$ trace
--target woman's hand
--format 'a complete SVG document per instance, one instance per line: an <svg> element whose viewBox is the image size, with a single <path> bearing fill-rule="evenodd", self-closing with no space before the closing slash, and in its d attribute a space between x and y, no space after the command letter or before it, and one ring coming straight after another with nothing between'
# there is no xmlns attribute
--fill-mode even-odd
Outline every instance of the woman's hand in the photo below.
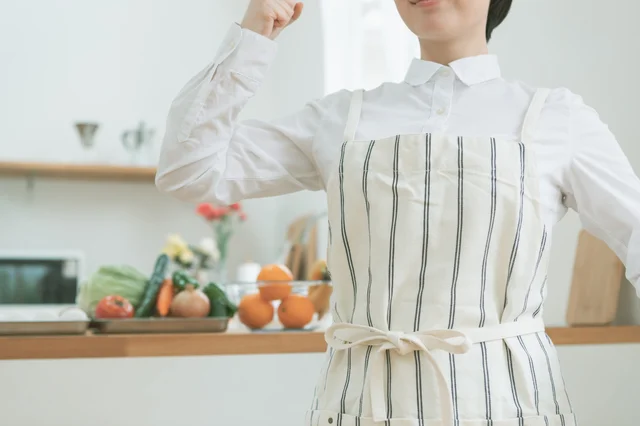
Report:
<svg viewBox="0 0 640 426"><path fill-rule="evenodd" d="M250 30L269 38L273 40L279 35L282 30L297 20L302 13L303 3L295 0L251 0L251 1L241 24L243 28Z"/></svg>

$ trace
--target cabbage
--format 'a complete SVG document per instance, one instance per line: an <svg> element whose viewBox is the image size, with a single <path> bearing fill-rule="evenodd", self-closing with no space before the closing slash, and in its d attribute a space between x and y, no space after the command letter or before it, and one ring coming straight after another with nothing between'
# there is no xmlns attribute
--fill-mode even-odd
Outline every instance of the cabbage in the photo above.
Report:
<svg viewBox="0 0 640 426"><path fill-rule="evenodd" d="M77 298L77 302L80 308L85 311L88 315L93 316L95 311L96 306L101 299L110 295L118 295L127 299L133 306L137 306L142 299L148 279L148 277L131 266L121 265L115 266L104 266L94 273L86 282L82 284Z"/></svg>

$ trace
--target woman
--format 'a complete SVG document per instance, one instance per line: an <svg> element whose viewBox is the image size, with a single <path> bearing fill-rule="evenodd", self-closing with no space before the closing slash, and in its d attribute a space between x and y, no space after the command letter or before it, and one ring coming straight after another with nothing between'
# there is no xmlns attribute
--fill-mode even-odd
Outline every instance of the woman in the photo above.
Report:
<svg viewBox="0 0 640 426"><path fill-rule="evenodd" d="M333 315L336 323L326 333L330 348L307 418L307 425L475 426L576 425L554 348L544 331L542 316L552 227L570 207L578 210L585 228L608 243L624 261L640 253L640 184L612 134L581 98L564 89L536 89L502 79L496 58L487 54L487 40L508 13L512 0L395 0L406 25L420 38L422 60L414 60L402 84L385 84L371 91L342 91L310 103L291 116L271 122L236 122L240 110L258 89L277 48L272 39L301 15L302 3L291 0L252 0L241 26L233 26L216 60L188 83L172 105L157 179L157 187L184 200L230 203L246 198L271 196L306 189L327 191L330 227L329 260L335 286ZM627 263L629 279L639 281L638 262Z"/></svg>

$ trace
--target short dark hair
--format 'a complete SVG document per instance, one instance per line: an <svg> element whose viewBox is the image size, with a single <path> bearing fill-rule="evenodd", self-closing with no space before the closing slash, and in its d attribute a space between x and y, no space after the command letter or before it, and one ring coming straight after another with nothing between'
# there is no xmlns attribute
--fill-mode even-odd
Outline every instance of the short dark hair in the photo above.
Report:
<svg viewBox="0 0 640 426"><path fill-rule="evenodd" d="M505 19L508 15L512 5L512 0L491 0L488 13L488 17L486 31L486 37L487 41L489 41L495 28L497 28Z"/></svg>

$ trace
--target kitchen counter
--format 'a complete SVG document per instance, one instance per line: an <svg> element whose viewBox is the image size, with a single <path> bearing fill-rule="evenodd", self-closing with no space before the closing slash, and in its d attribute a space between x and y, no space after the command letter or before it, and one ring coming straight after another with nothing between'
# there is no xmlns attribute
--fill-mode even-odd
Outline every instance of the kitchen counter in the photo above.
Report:
<svg viewBox="0 0 640 426"><path fill-rule="evenodd" d="M41 359L97 358L196 356L300 353L315 353L324 352L326 348L323 332L298 333L294 331L286 333L232 333L210 334L159 334L137 335L98 335L90 334L79 336L0 337L0 360ZM556 345L594 345L625 343L640 343L640 326L613 326L611 327L557 328L546 329L549 335Z"/></svg>

